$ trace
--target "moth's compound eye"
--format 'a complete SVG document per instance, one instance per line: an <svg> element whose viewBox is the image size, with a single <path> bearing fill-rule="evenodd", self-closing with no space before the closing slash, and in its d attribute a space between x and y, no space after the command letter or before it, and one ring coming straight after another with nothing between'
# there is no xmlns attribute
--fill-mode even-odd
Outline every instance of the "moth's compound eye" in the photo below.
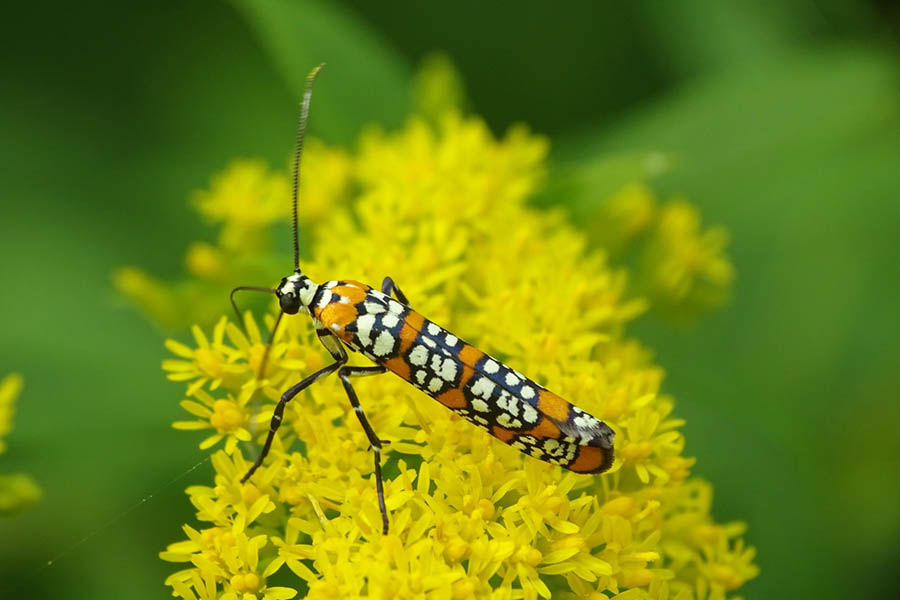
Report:
<svg viewBox="0 0 900 600"><path fill-rule="evenodd" d="M287 314L292 315L298 313L300 306L300 298L293 293L287 293L279 296L279 300L282 311Z"/></svg>

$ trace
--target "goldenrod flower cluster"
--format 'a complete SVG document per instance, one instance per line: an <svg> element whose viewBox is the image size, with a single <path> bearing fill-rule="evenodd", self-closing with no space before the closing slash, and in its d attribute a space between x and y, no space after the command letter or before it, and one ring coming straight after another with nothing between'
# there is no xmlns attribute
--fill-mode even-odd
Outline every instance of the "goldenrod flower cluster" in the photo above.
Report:
<svg viewBox="0 0 900 600"><path fill-rule="evenodd" d="M39 500L41 496L41 490L30 476L24 474L0 475L0 516L12 514L29 506ZM0 454L4 453L7 448L3 438L12 430L12 423L14 404L22 389L24 382L20 374L11 374L0 380Z"/></svg>
<svg viewBox="0 0 900 600"><path fill-rule="evenodd" d="M313 280L354 279L376 285L390 275L420 312L607 422L616 432L616 462L608 474L581 476L523 455L469 424L392 374L362 379L355 386L374 430L386 441L385 493L391 533L382 536L369 444L336 377L323 380L291 401L269 457L248 483L239 483L257 453L282 390L332 360L315 339L311 323L304 316L286 317L271 349L263 381L257 377L274 316L275 304L260 322L247 312L239 325L224 316L210 328L194 326L192 343L166 342L173 356L162 364L170 378L187 384L183 408L191 415L175 427L208 432L200 446L213 449L214 481L187 489L198 519L160 557L183 566L166 580L174 595L186 599L482 598L495 600L548 598L713 600L726 597L758 573L740 523L718 524L710 517L712 486L689 475L694 459L683 456L684 440L672 399L659 391L663 373L640 344L626 335L627 324L659 297L684 298L685 282L711 270L706 267L661 274L656 293L643 299L626 294L628 272L613 268L561 214L534 211L525 204L543 176L547 142L520 127L495 140L482 121L447 113L437 126L415 118L398 134L366 131L354 153L313 144L305 158L300 208L308 254L302 268ZM223 260L248 246L242 265L258 262L257 274L270 270L270 225L288 218L275 197L289 205L283 177L254 162L233 164L195 204L223 225L219 242L189 259L194 276L211 281L235 272ZM672 254L691 231L691 208L675 208L669 216L650 210L660 229L657 264L683 267L685 258ZM290 271L290 254L283 254L277 278L234 282L271 286ZM643 217L626 218L618 235L624 239Z"/></svg>

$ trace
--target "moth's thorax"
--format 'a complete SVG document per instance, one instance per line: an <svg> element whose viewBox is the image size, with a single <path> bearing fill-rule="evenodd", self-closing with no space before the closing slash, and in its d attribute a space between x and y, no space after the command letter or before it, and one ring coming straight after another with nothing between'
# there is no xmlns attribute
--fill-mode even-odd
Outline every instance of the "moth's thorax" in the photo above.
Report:
<svg viewBox="0 0 900 600"><path fill-rule="evenodd" d="M288 314L295 314L298 312L305 314L310 314L310 308L319 286L298 270L291 275L283 278L276 290L276 295L279 299L283 311Z"/></svg>
<svg viewBox="0 0 900 600"><path fill-rule="evenodd" d="M358 318L366 313L366 299L373 300L375 296L384 297L381 292L377 292L367 285L351 280L336 280L327 282L321 285L315 299L315 304L310 307L314 317L352 349L357 349L353 335L347 328L356 322Z"/></svg>

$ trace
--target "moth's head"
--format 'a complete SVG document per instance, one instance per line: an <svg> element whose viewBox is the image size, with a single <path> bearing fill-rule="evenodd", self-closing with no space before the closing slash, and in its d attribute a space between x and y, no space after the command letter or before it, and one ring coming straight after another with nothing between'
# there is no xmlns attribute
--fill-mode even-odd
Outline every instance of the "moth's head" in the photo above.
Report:
<svg viewBox="0 0 900 600"><path fill-rule="evenodd" d="M318 286L298 270L293 274L284 278L276 289L276 296L278 297L281 310L286 314L292 315L302 311L305 314L309 314L309 308L316 290Z"/></svg>

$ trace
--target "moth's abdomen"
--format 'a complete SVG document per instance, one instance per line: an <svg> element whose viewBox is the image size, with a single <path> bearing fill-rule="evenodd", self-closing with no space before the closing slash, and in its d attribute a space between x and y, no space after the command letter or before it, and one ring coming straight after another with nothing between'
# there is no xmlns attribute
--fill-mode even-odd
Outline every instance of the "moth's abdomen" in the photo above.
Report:
<svg viewBox="0 0 900 600"><path fill-rule="evenodd" d="M614 432L604 423L427 319L409 307L368 286L356 282L342 281L322 285L313 315L350 347L393 372L474 424L487 430L490 434L530 456L583 473L603 472L612 466Z"/></svg>

